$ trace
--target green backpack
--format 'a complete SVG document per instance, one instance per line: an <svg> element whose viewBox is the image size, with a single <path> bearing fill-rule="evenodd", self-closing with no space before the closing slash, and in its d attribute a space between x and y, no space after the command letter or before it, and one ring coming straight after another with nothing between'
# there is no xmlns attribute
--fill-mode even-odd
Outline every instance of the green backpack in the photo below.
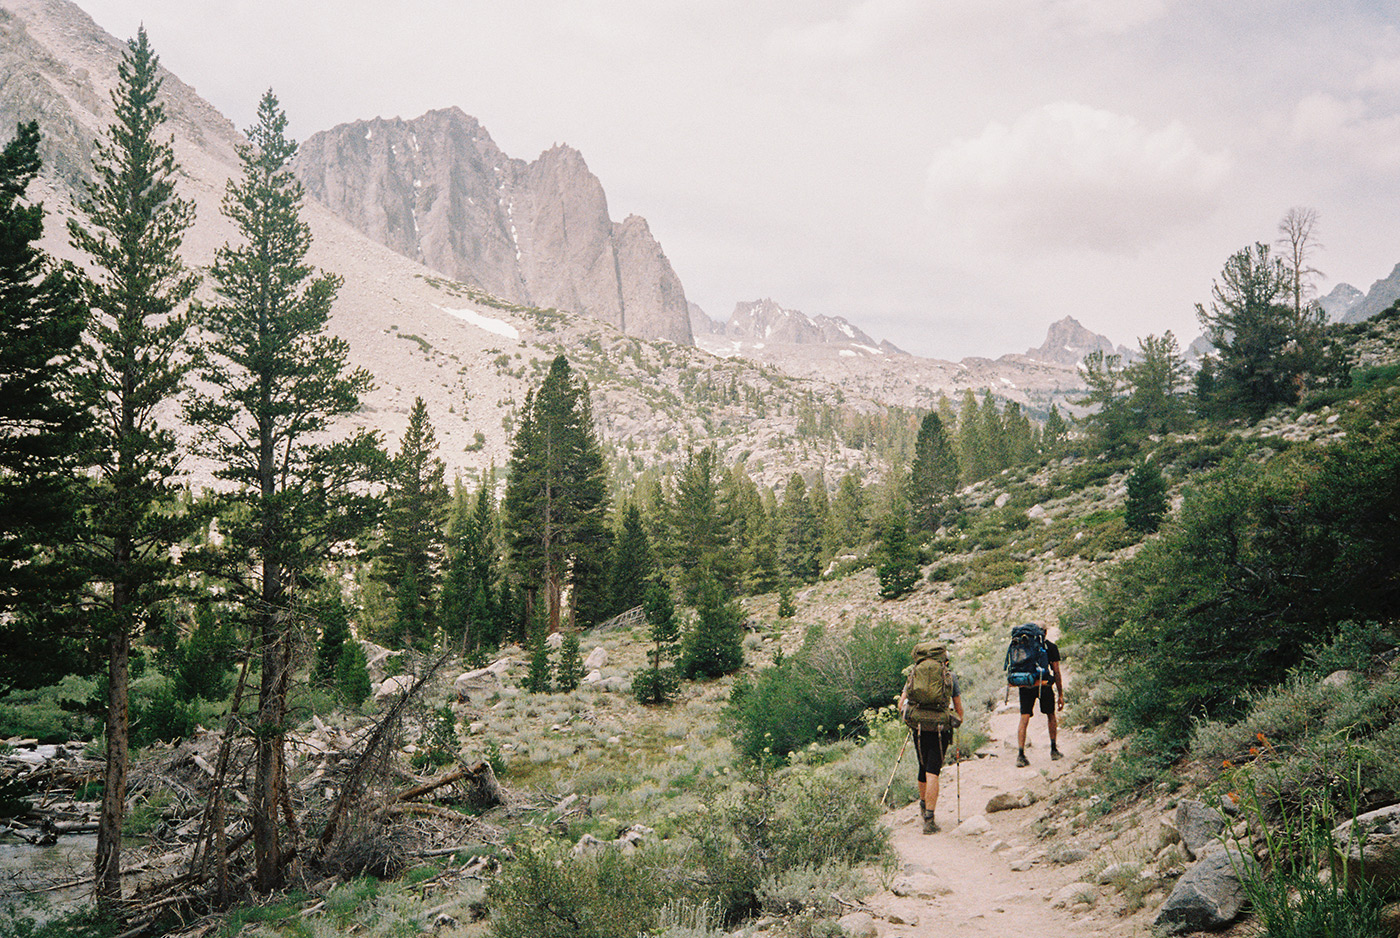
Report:
<svg viewBox="0 0 1400 938"><path fill-rule="evenodd" d="M954 716L950 708L953 681L949 665L946 647L933 641L925 641L916 645L913 650L914 666L910 676L907 695L908 705L905 715L905 722L912 727L918 729L951 727Z"/></svg>

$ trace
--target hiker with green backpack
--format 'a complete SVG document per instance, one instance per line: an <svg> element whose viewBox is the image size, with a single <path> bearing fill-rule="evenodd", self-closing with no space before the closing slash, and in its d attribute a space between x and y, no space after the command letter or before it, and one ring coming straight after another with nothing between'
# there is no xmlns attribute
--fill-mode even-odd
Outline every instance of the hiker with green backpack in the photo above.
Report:
<svg viewBox="0 0 1400 938"><path fill-rule="evenodd" d="M940 829L935 820L935 810L939 793L939 777L946 753L952 742L953 730L962 724L964 714L957 676L951 671L946 647L933 641L917 643L913 650L914 663L899 699L899 712L912 731L919 765L918 788L923 820L923 833L932 834Z"/></svg>

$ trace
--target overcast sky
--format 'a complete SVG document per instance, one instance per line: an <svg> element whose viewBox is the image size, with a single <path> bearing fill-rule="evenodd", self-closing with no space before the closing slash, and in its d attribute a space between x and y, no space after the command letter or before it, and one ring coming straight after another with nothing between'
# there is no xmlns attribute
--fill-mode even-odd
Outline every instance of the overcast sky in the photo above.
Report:
<svg viewBox="0 0 1400 938"><path fill-rule="evenodd" d="M810 314L843 315L873 335L929 357L993 356L1041 344L1048 324L1068 314L1123 345L1171 328L1184 345L1200 332L1193 313L1229 254L1257 240L1275 241L1278 222L1291 206L1314 207L1320 216L1322 291L1343 280L1365 290L1400 261L1400 19L1389 0L454 0L228 0L77 0L103 27L124 40L143 22L162 61L243 128L250 124L261 91L276 90L299 140L338 123L377 116L409 118L453 104L479 119L506 153L530 160L557 141L577 147L605 187L612 216L645 215L694 302L722 321L738 301L767 297Z"/></svg>

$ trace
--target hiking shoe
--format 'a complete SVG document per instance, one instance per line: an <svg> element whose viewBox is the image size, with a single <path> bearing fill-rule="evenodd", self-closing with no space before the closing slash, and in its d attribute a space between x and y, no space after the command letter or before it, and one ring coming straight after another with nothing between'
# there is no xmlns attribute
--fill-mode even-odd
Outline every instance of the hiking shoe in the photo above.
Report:
<svg viewBox="0 0 1400 938"><path fill-rule="evenodd" d="M1023 750L1019 750L1016 762L1016 767L1026 767L1030 764Z"/></svg>
<svg viewBox="0 0 1400 938"><path fill-rule="evenodd" d="M922 830L923 834L931 834L939 832L941 829L933 816L925 816Z"/></svg>
<svg viewBox="0 0 1400 938"><path fill-rule="evenodd" d="M1050 756L1052 760L1059 760L1063 758L1063 753L1056 747L1052 746Z"/></svg>
<svg viewBox="0 0 1400 938"><path fill-rule="evenodd" d="M934 812L928 809L926 805L921 804L921 816L923 820L928 821L934 817Z"/></svg>

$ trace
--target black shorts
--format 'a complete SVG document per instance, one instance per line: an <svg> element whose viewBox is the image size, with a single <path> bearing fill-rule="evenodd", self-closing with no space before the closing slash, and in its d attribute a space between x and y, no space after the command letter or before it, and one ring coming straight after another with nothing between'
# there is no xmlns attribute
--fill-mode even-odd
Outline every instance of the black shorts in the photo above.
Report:
<svg viewBox="0 0 1400 938"><path fill-rule="evenodd" d="M927 729L917 731L913 730L919 766L918 781L925 782L927 775L939 776L944 759L944 753L952 743L952 729L941 730Z"/></svg>
<svg viewBox="0 0 1400 938"><path fill-rule="evenodd" d="M1025 715L1031 715L1034 711L1034 703L1039 699L1041 712L1048 715L1055 712L1056 704L1055 693L1053 684L1046 683L1038 687L1019 687L1020 703L1020 714Z"/></svg>

